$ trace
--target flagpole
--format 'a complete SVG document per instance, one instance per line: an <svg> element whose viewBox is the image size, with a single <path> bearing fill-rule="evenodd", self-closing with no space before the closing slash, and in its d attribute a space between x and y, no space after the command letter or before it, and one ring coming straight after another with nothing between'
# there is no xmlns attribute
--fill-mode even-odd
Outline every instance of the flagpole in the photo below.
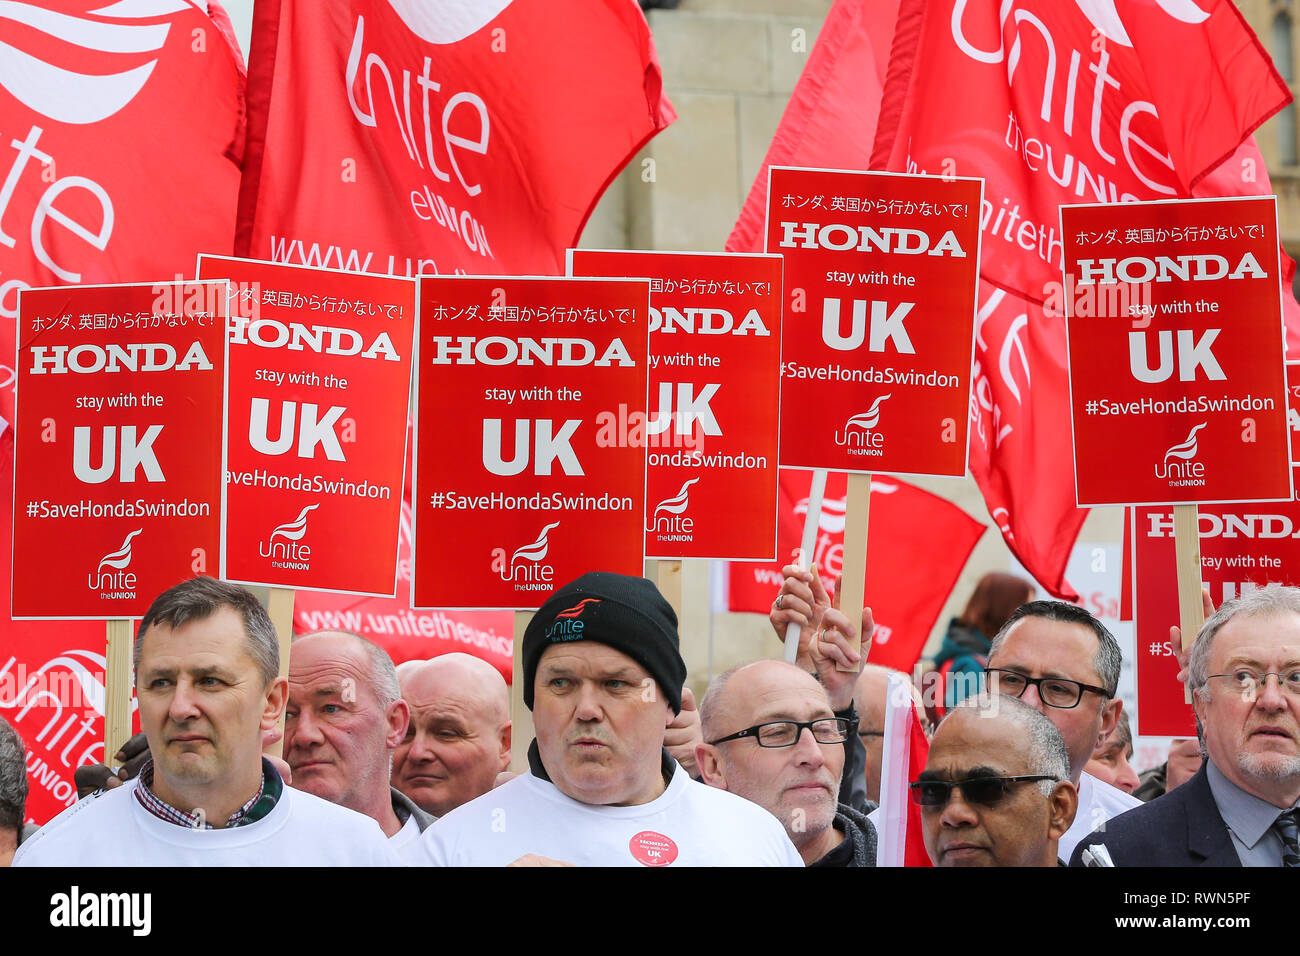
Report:
<svg viewBox="0 0 1300 956"><path fill-rule="evenodd" d="M814 469L812 473L808 504L801 541L801 545L796 562L801 569L808 570L811 566L821 514L828 473L826 469ZM788 663L794 663L797 657L801 626L798 622L792 621L788 623L784 641L784 660Z"/></svg>

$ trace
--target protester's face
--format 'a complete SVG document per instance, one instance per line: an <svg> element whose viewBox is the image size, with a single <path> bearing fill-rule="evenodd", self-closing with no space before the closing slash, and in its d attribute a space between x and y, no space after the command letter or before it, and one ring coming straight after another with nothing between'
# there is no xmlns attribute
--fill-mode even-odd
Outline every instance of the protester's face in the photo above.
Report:
<svg viewBox="0 0 1300 956"><path fill-rule="evenodd" d="M1193 778L1201 767L1202 759L1199 741L1195 739L1174 740L1170 745L1166 767L1166 793Z"/></svg>
<svg viewBox="0 0 1300 956"><path fill-rule="evenodd" d="M767 809L782 822L795 845L800 847L833 825L844 758L844 743L819 744L805 728L794 745L782 748L762 748L752 736L716 744L725 789ZM777 662L762 662L737 672L726 685L722 724L716 737L725 737L758 724L781 720L807 721L834 717L825 692L811 676Z"/></svg>
<svg viewBox="0 0 1300 956"><path fill-rule="evenodd" d="M364 812L387 792L390 748L404 731L405 707L399 704L385 709L375 695L369 659L355 640L343 635L317 635L300 640L292 645L289 673L289 701L284 728L283 755L292 772L292 785L329 801Z"/></svg>
<svg viewBox="0 0 1300 956"><path fill-rule="evenodd" d="M1051 803L1034 782L1012 784L1003 799L992 807L966 801L958 788L953 789L949 802L943 808L922 808L923 835L927 851L936 866L1039 866L1051 864L1055 851L1049 842L1058 838L1070 822L1054 821ZM977 714L972 710L957 709L939 725L931 744L928 760L920 780L960 781L975 776L1018 776L1030 773L1026 759L1029 743L1027 731L1009 720Z"/></svg>
<svg viewBox="0 0 1300 956"><path fill-rule="evenodd" d="M867 800L879 803L879 797L883 749L883 733L888 680L887 675L874 671L867 671L859 679L855 695L859 718L858 732L866 753L865 779Z"/></svg>
<svg viewBox="0 0 1300 956"><path fill-rule="evenodd" d="M403 694L412 715L406 734L394 754L392 784L425 810L439 817L489 791L509 761L509 738L502 704L490 699L470 682L456 680L456 672L450 669L424 668L403 679Z"/></svg>
<svg viewBox="0 0 1300 956"><path fill-rule="evenodd" d="M1062 678L1094 686L1102 686L1102 680L1092 664L1098 649L1097 637L1087 625L1030 616L1017 621L989 661L989 667L1015 671L1031 678L1052 677ZM1090 691L1085 691L1076 707L1067 709L1048 706L1041 702L1035 686L1028 686L1020 700L1041 712L1057 727L1063 737L1070 760L1071 778L1076 784L1084 767L1093 753L1113 730L1119 715L1119 702L1106 699Z"/></svg>
<svg viewBox="0 0 1300 956"><path fill-rule="evenodd" d="M266 686L246 647L246 638L240 614L224 606L206 618L190 621L176 629L160 624L152 625L140 639L142 643L137 679L140 718L155 766L156 779L171 789L218 785L224 780L244 780L252 767L260 766L261 732L276 725L283 702L283 683L279 679Z"/></svg>
<svg viewBox="0 0 1300 956"><path fill-rule="evenodd" d="M593 805L640 805L661 793L661 753L666 728L674 712L653 679L635 660L610 646L585 640L549 646L543 653L536 673L533 718L540 755L546 770L558 788L572 798Z"/></svg>
<svg viewBox="0 0 1300 956"><path fill-rule="evenodd" d="M1281 689L1277 678L1268 678L1257 694L1243 693L1225 679L1212 679L1193 699L1202 724L1207 752L1215 765L1231 782L1253 794L1269 791L1279 783L1300 776L1300 707L1295 696ZM1217 632L1210 650L1207 674L1230 674L1239 669L1283 673L1300 667L1300 614L1281 613L1234 617Z"/></svg>
<svg viewBox="0 0 1300 956"><path fill-rule="evenodd" d="M1105 744L1094 753L1085 768L1089 774L1128 793L1132 794L1139 784L1138 776L1130 763L1131 749L1115 740L1113 733Z"/></svg>

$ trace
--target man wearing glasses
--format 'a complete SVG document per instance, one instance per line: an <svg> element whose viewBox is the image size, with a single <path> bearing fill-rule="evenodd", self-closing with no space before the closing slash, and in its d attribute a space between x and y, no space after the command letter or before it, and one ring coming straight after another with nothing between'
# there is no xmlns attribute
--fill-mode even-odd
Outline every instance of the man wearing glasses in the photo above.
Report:
<svg viewBox="0 0 1300 956"><path fill-rule="evenodd" d="M806 866L874 867L877 833L864 815L837 801L845 759L845 743L856 730L852 720L836 716L824 687L802 668L778 660L764 660L734 668L714 679L700 706L704 742L696 747L696 763L704 783L742 797L766 809L780 821Z"/></svg>
<svg viewBox="0 0 1300 956"><path fill-rule="evenodd" d="M966 698L941 722L932 741L925 769L910 786L911 799L921 807L924 843L936 867L993 866L1058 866L1058 842L1073 821L1078 793L1068 779L1069 765L1065 745L1056 727L1036 710L1015 700L984 694Z"/></svg>
<svg viewBox="0 0 1300 956"><path fill-rule="evenodd" d="M1187 676L1206 760L1193 779L1157 799L1111 821L1105 830L1087 836L1074 856L1072 864L1170 866L1300 866L1300 842L1297 838L1297 804L1300 800L1300 588L1271 585L1226 603L1204 623L1191 649Z"/></svg>
<svg viewBox="0 0 1300 956"><path fill-rule="evenodd" d="M1104 625L1083 608L1059 601L1032 601L1017 609L996 636L990 649L986 679L989 692L1017 698L1047 717L1059 729L1069 757L1070 781L1078 788L1078 808L1072 826L1060 839L1060 853L1067 860L1082 839L1114 817L1141 804L1137 799L1083 771L1094 750L1114 731L1123 704L1115 697L1122 659L1117 642Z"/></svg>

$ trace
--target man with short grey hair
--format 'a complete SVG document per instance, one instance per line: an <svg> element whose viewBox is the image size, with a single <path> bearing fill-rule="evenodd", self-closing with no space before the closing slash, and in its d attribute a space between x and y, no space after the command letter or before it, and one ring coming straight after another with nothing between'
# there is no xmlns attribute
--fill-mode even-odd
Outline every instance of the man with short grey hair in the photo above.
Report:
<svg viewBox="0 0 1300 956"><path fill-rule="evenodd" d="M925 846L935 866L1057 866L1059 840L1069 828L1077 808L1077 791L1069 779L1069 762L1064 740L1055 725L1032 707L1010 697L982 694L966 698L941 722L932 740L925 770L911 786L912 800L921 806Z"/></svg>
<svg viewBox="0 0 1300 956"><path fill-rule="evenodd" d="M825 687L803 669L783 661L763 660L729 670L713 680L701 704L703 740L696 748L696 763L704 783L748 799L771 813L780 821L806 866L875 867L877 840L875 828L865 815L837 801L845 759L844 744L856 729L850 720L835 715Z"/></svg>
<svg viewBox="0 0 1300 956"><path fill-rule="evenodd" d="M0 867L8 866L24 837L25 808L28 791L24 743L14 729L4 718L0 717Z"/></svg>
<svg viewBox="0 0 1300 956"><path fill-rule="evenodd" d="M401 695L397 673L390 657L381 647L353 632L330 630L295 637L291 647L283 753L292 773L291 786L373 818L390 840L390 847L400 855L415 844L434 818L389 784L393 753L407 733L409 710Z"/></svg>
<svg viewBox="0 0 1300 956"><path fill-rule="evenodd" d="M1116 819L1083 841L1072 862L1082 864L1085 845L1094 859L1120 866L1300 866L1297 807L1300 802L1300 588L1272 585L1227 602L1204 623L1193 644L1188 661L1189 680L1205 761L1191 781Z"/></svg>
<svg viewBox="0 0 1300 956"><path fill-rule="evenodd" d="M14 865L143 866L392 865L397 862L374 820L286 786L273 765L261 756L263 734L277 726L287 697L287 680L278 676L279 652L274 628L257 598L241 587L206 577L181 582L156 598L141 621L135 644L136 682L140 721L152 756L131 783L87 797L62 813L18 849Z"/></svg>
<svg viewBox="0 0 1300 956"><path fill-rule="evenodd" d="M1061 601L1031 601L1017 608L991 643L985 686L992 692L1021 700L1051 721L1061 733L1069 757L1070 779L1078 791L1078 808L1072 825L1060 840L1061 855L1068 858L1079 841L1109 819L1141 804L1136 798L1084 771L1092 754L1114 730L1123 705L1116 696L1121 664L1120 647L1106 627L1084 608Z"/></svg>

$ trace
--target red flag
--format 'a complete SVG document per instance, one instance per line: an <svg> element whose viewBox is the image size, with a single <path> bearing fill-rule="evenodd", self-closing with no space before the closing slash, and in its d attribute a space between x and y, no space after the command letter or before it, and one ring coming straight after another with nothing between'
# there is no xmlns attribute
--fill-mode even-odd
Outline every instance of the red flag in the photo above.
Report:
<svg viewBox="0 0 1300 956"><path fill-rule="evenodd" d="M1075 508L1070 461L1063 319L1045 316L1043 301L1060 289L1061 253L1057 208L1061 203L1270 192L1270 186L1248 135L1290 97L1248 26L1229 0L1197 0L1176 5L1139 0L1122 6L1041 0L973 4L966 0L899 0L896 21L886 21L863 0L837 0L772 145L769 162L983 176L987 180L976 349L969 466L1010 549L1049 592L1074 600L1063 571L1086 512ZM880 92L879 62L864 54L892 40L887 79ZM743 213L728 248L742 249L755 228ZM863 135L862 111L872 112L880 104L873 149ZM843 141L832 149L808 129L843 132ZM861 35L846 41L842 30L871 30L872 46ZM1288 289L1287 316L1300 316ZM1298 323L1287 322L1294 342Z"/></svg>
<svg viewBox="0 0 1300 956"><path fill-rule="evenodd" d="M889 476L876 476L872 481L865 596L877 626L868 661L910 673L963 566L985 527L946 500ZM732 611L767 613L782 582L780 570L800 546L812 472L799 469L781 469L778 514L778 554L782 556L775 562L730 562L728 608ZM829 473L813 557L824 580L830 585L842 573L847 484L844 472ZM918 566L927 570L917 575Z"/></svg>
<svg viewBox="0 0 1300 956"><path fill-rule="evenodd" d="M226 15L217 3L71 0L47 0L40 4L6 4L0 16L0 210L0 319L16 319L18 290L29 287L153 280L191 274L198 251L229 252L232 248L243 136L243 64ZM14 326L5 322L0 337L0 417L13 420Z"/></svg>
<svg viewBox="0 0 1300 956"><path fill-rule="evenodd" d="M13 621L10 617L10 576L6 571L3 581L3 608L0 612L0 716L11 724L25 744L29 787L25 821L43 824L76 801L75 770L79 765L103 762L106 628L102 622L70 621ZM12 497L14 449L11 429L0 436L0 500L7 502L0 510L0 568L11 567L12 513L8 504Z"/></svg>
<svg viewBox="0 0 1300 956"><path fill-rule="evenodd" d="M249 157L240 197L239 254L282 262L397 274L558 274L600 193L633 153L676 117L665 97L650 32L638 7L627 0L469 0L437 5L401 0L260 0L255 11L249 85Z"/></svg>
<svg viewBox="0 0 1300 956"><path fill-rule="evenodd" d="M814 166L835 169L865 169L873 141L899 0L839 0L829 12L760 169L726 245L728 251L762 252L769 165Z"/></svg>
<svg viewBox="0 0 1300 956"><path fill-rule="evenodd" d="M908 815L905 848L904 866L929 867L933 865L925 846L924 839L921 807L909 798L907 803ZM912 707L912 718L909 729L910 740L908 757L909 761L908 782L915 782L924 769L928 760L929 741L925 734L920 717L913 702Z"/></svg>

